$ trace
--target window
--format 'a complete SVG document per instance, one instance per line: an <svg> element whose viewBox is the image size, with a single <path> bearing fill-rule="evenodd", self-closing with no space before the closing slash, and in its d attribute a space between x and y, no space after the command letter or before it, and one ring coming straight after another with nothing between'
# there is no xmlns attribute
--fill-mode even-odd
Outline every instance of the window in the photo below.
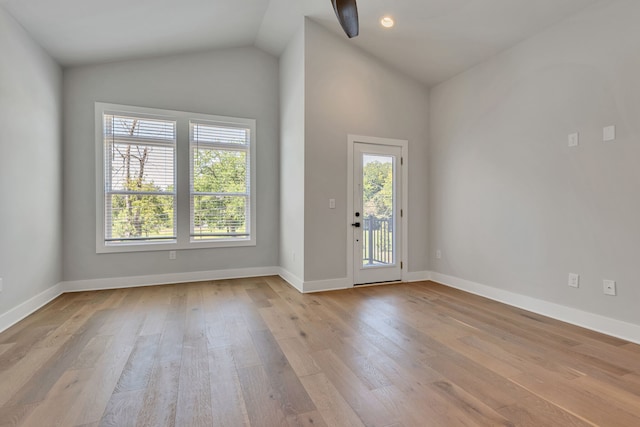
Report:
<svg viewBox="0 0 640 427"><path fill-rule="evenodd" d="M105 225L105 243L109 245L126 243L158 241L175 241L176 235L175 210L176 212L175 180L176 122L148 117L108 113L103 114L104 141L105 205L104 217Z"/></svg>
<svg viewBox="0 0 640 427"><path fill-rule="evenodd" d="M214 123L190 122L191 144L191 240L246 239L249 235L249 229L247 225L250 189L249 175L250 171L249 158L250 131L246 128L223 126Z"/></svg>
<svg viewBox="0 0 640 427"><path fill-rule="evenodd" d="M96 128L98 177L97 212L97 252L122 252L255 245L255 196L252 191L255 178L254 156L255 120L233 118L101 103L96 103Z"/></svg>

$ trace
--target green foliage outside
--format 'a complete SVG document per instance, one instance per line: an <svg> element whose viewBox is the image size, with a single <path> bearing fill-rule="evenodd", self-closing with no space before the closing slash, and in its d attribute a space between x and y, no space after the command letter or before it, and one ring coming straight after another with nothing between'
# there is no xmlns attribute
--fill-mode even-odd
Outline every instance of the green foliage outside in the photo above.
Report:
<svg viewBox="0 0 640 427"><path fill-rule="evenodd" d="M173 196L137 195L112 195L113 222L112 233L115 238L150 237L173 237ZM141 191L154 191L158 190L151 184L144 185Z"/></svg>
<svg viewBox="0 0 640 427"><path fill-rule="evenodd" d="M392 217L393 211L393 200L392 196L393 190L393 171L391 163L384 163L377 161L372 161L363 166L363 182L364 192L363 197L364 213L365 217L373 216L379 219L388 219Z"/></svg>
<svg viewBox="0 0 640 427"><path fill-rule="evenodd" d="M125 195L112 195L111 205L112 213L112 237L117 238L168 237L174 236L173 227L173 195L139 195L127 194ZM124 178L124 190L134 192L161 192L162 190L151 181L145 183L145 170L148 160L153 148L129 145L124 148L118 147L115 151L122 161ZM167 191L173 191L170 187Z"/></svg>
<svg viewBox="0 0 640 427"><path fill-rule="evenodd" d="M393 167L391 162L382 162L375 160L366 163L363 167L363 194L364 224L363 237L363 265L372 264L389 263L393 261L392 251L392 233L389 220L393 215Z"/></svg>
<svg viewBox="0 0 640 427"><path fill-rule="evenodd" d="M246 220L247 196L247 153L243 151L197 148L193 152L193 213L194 235L203 234L202 238L225 237L224 234L233 233L242 234L247 232ZM154 183L148 170L153 167L149 164L154 147L131 144L118 144L113 147L114 164L119 168L113 172L120 177L123 190L131 192L157 192L157 195L115 194L111 196L111 239L130 239L156 237L174 237L174 195L161 193L172 193L174 187L162 188ZM138 120L133 120L127 127L126 132L131 135L135 133ZM223 234L223 236L207 236L212 234Z"/></svg>
<svg viewBox="0 0 640 427"><path fill-rule="evenodd" d="M232 195L234 193L246 194L247 172L246 151L232 151L213 149L198 149L194 151L193 180L193 189L195 193L224 193L229 195L194 195L194 226L197 232L206 234L221 233L246 233L246 207L247 197L238 195Z"/></svg>

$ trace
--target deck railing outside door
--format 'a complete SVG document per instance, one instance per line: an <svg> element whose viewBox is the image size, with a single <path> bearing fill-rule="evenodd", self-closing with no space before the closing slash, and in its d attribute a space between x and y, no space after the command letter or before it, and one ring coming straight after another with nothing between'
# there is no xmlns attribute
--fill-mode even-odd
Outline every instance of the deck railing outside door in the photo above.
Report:
<svg viewBox="0 0 640 427"><path fill-rule="evenodd" d="M393 223L392 219L378 218L370 216L363 219L363 265L389 264L393 264L393 254L392 250L393 244Z"/></svg>

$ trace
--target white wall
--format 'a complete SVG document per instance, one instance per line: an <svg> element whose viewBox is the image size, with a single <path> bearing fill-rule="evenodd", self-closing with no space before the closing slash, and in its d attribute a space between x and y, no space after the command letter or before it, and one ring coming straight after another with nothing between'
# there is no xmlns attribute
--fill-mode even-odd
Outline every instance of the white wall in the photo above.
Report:
<svg viewBox="0 0 640 427"><path fill-rule="evenodd" d="M4 280L4 289L0 296L0 316L60 282L62 265L61 250L62 161L61 156L61 100L62 72L56 63L36 45L13 18L0 7L0 50L2 57L0 68L0 276Z"/></svg>
<svg viewBox="0 0 640 427"><path fill-rule="evenodd" d="M304 204L305 196L304 192L305 174L304 148L305 138L304 131L305 97L304 29L302 25L299 30L289 43L280 60L280 130L281 136L280 149L280 266L290 275L295 276L286 278L295 282L301 282L304 277Z"/></svg>
<svg viewBox="0 0 640 427"><path fill-rule="evenodd" d="M278 64L277 59L255 48L239 48L128 61L67 69L64 74L64 133L64 235L64 277L66 281L257 267L278 266L279 204L279 149ZM95 254L95 174L94 105L96 101L187 111L227 116L257 119L257 247L202 249L178 251L177 260L169 261L167 251L118 254Z"/></svg>
<svg viewBox="0 0 640 427"><path fill-rule="evenodd" d="M640 58L638 54L640 3L632 0L599 3L490 60L430 90L430 206L431 266L433 271L640 325L638 264L640 257ZM613 143L602 143L602 126L616 124L619 138ZM602 279L617 280L618 297L603 296ZM566 286L569 271L581 274L581 286L578 290ZM567 148L567 134L580 131L580 147ZM443 250L443 260L434 259L436 247Z"/></svg>
<svg viewBox="0 0 640 427"><path fill-rule="evenodd" d="M331 33L307 18L305 25L305 188L304 281L347 278L347 237L345 233L347 196L347 135L352 134L409 140L409 247L408 270L412 272L428 270L427 216L427 127L428 107L427 90L420 84L383 64L350 44L348 40ZM336 198L336 209L328 209L329 198Z"/></svg>

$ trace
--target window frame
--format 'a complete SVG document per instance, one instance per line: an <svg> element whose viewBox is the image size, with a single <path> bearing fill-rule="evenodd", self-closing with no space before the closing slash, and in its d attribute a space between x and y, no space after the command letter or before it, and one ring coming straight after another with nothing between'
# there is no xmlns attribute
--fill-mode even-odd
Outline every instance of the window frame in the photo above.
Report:
<svg viewBox="0 0 640 427"><path fill-rule="evenodd" d="M250 246L256 246L256 120L188 112L100 102L95 102L95 158L96 180L96 253L117 253L159 251ZM175 195L175 203L174 220L176 224L176 239L169 241L151 241L110 244L106 241L106 226L105 209L106 183L104 131L104 114L128 114L156 119L176 121L176 144L174 161ZM191 240L191 168L190 125L191 121L217 124L222 126L241 127L249 130L248 146L249 168L249 218L247 222L249 237L244 239Z"/></svg>

